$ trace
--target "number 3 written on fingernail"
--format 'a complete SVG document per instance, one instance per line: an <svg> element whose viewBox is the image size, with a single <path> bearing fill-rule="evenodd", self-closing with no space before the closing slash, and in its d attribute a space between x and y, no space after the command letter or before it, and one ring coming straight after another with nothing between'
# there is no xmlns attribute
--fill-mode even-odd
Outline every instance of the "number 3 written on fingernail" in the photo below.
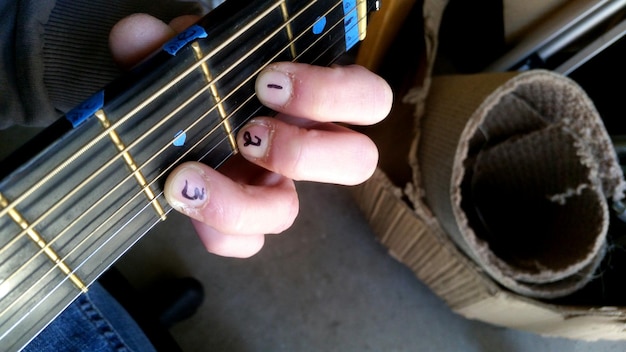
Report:
<svg viewBox="0 0 626 352"><path fill-rule="evenodd" d="M198 187L194 187L194 190L193 195L189 195L188 192L188 182L189 181L185 180L185 185L181 193L184 198L191 200L204 200L206 196L206 193L205 188L199 189Z"/></svg>

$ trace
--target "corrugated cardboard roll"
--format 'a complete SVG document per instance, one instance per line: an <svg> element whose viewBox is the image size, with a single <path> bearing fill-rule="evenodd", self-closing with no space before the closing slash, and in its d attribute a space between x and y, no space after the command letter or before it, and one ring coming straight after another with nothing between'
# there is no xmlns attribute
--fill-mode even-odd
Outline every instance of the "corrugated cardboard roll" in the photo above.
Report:
<svg viewBox="0 0 626 352"><path fill-rule="evenodd" d="M499 283L517 293L538 298L555 298L569 294L581 288L592 278L605 253L609 216L608 199L620 200L624 195L625 182L608 134L592 102L578 85L570 79L547 71L536 70L523 73L495 73L439 77L433 79L423 117L418 122L419 132L411 155L415 178L416 195L428 208L441 227L463 251Z"/></svg>

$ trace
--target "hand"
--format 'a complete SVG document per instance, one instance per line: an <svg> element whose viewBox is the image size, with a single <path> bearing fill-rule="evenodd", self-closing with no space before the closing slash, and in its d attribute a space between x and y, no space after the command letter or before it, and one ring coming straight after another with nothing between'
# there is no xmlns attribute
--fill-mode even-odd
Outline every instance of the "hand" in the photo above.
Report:
<svg viewBox="0 0 626 352"><path fill-rule="evenodd" d="M257 95L261 102L279 113L276 117L256 117L242 128L237 137L240 154L230 159L218 172L203 164L195 162L184 163L171 172L165 184L165 197L173 208L191 217L195 229L208 251L219 255L235 257L250 257L261 249L266 234L278 234L290 227L297 216L299 205L294 180L301 180L351 185L359 184L369 178L377 166L378 152L374 143L367 137L337 123L360 125L374 124L384 119L391 109L392 99L391 89L383 79L359 66L343 66L322 67L293 63L276 63L270 65L259 74L256 83ZM177 18L168 25L148 15L134 15L120 21L112 30L110 44L113 55L122 67L131 67L174 35L198 19L191 16Z"/></svg>

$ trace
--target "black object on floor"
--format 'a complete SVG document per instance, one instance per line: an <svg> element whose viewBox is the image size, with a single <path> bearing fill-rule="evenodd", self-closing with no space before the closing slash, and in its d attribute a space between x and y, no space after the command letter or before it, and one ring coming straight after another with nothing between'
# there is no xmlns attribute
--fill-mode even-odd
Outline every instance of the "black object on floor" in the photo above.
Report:
<svg viewBox="0 0 626 352"><path fill-rule="evenodd" d="M196 278L176 278L160 280L141 290L136 290L116 268L111 268L100 277L99 281L102 285L128 312L135 320L158 351L182 351L169 332L168 329L177 323L192 316L200 306L204 298L204 291L201 283Z"/></svg>

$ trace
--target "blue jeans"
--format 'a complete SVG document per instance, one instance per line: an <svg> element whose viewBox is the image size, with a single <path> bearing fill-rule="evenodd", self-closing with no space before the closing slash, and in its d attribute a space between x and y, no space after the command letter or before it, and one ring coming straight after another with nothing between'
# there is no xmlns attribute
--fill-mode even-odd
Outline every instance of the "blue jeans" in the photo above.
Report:
<svg viewBox="0 0 626 352"><path fill-rule="evenodd" d="M96 282L90 288L88 293L82 295L74 302L31 342L24 350L30 352L87 351L92 352L119 351L155 351L153 346L137 324L122 306L104 289Z"/></svg>

